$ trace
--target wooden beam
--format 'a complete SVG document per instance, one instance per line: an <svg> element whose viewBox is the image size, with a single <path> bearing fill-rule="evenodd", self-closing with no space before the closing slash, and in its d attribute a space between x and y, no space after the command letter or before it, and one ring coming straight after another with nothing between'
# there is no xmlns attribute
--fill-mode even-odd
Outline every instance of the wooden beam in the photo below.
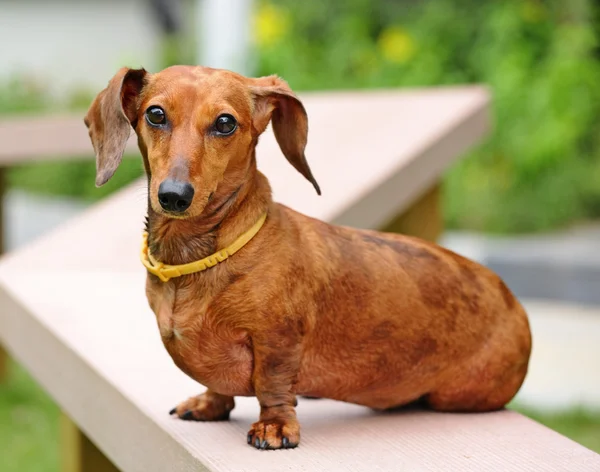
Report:
<svg viewBox="0 0 600 472"><path fill-rule="evenodd" d="M120 472L112 463L78 427L64 412L61 415L60 433L61 435L61 472Z"/></svg>
<svg viewBox="0 0 600 472"><path fill-rule="evenodd" d="M441 205L441 185L437 183L430 188L403 213L384 226L383 231L398 233L414 236L430 241L435 242L439 238L443 231L443 217Z"/></svg>
<svg viewBox="0 0 600 472"><path fill-rule="evenodd" d="M80 112L75 114L40 116L12 116L0 118L0 165L5 166L33 162L62 159L75 160L93 160L93 150L87 130L83 122L83 114ZM131 133L126 150L127 154L139 155L135 134Z"/></svg>

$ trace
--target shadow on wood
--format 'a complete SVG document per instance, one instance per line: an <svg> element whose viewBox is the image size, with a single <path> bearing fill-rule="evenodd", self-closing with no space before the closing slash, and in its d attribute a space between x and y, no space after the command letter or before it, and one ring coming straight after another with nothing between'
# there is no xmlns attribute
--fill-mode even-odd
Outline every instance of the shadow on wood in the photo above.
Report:
<svg viewBox="0 0 600 472"><path fill-rule="evenodd" d="M441 204L441 184L435 184L418 198L406 211L395 218L383 227L381 231L404 234L421 238L429 241L434 242L440 237L443 230L443 218Z"/></svg>

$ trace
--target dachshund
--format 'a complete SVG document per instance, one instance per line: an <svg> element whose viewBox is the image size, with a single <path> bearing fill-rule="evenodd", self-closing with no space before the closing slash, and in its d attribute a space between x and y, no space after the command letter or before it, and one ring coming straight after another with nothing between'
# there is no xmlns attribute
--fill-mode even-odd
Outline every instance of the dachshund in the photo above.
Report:
<svg viewBox="0 0 600 472"><path fill-rule="evenodd" d="M136 133L148 182L148 209L142 259L147 268L146 295L157 321L163 344L176 365L208 390L180 404L170 412L183 420L208 421L228 420L236 396L256 396L260 406L260 417L250 428L246 441L258 449L295 448L300 440L296 396L327 398L385 411L418 401L436 411L481 412L501 409L515 396L526 376L531 348L531 336L527 316L521 304L498 276L486 268L437 245L413 237L333 225L306 216L273 201L268 180L257 168L255 146L270 122L283 157L321 193L304 154L309 124L305 108L284 80L275 75L251 79L230 71L198 66L173 66L156 73L122 67L93 101L84 119L96 154L96 186L101 186L111 178L120 163L132 128Z"/></svg>

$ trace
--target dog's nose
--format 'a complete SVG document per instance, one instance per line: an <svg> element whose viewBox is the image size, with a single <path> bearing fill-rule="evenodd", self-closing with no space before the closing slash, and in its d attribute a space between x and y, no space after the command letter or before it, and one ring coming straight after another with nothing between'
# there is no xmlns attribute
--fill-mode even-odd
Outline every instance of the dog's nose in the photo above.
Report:
<svg viewBox="0 0 600 472"><path fill-rule="evenodd" d="M164 210L175 213L180 213L188 209L192 202L194 194L194 190L191 184L171 179L169 179L162 182L159 187L158 194L159 203Z"/></svg>

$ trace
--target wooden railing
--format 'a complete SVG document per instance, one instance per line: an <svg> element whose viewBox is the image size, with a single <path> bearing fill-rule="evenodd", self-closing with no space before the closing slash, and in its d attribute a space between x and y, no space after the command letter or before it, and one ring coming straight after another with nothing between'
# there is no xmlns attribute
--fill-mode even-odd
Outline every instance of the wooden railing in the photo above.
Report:
<svg viewBox="0 0 600 472"><path fill-rule="evenodd" d="M62 408L63 470L70 472L203 470L328 470L342 468L358 470L423 470L474 470L600 470L600 460L592 452L510 411L486 415L442 415L424 412L393 416L366 415L359 407L331 402L300 403L299 414L307 438L299 449L278 454L260 453L244 444L244 429L256 414L253 399L239 399L232 423L190 424L168 418L171 403L197 392L198 387L174 367L161 346L143 292L144 271L137 259L144 200L138 194L144 183L136 183L33 243L5 256L0 262L0 340L17 360L25 366ZM307 156L325 194L321 198L311 195L311 188L285 163L270 132L263 137L258 152L259 168L270 178L276 199L306 214L339 224L404 232L435 241L442 230L439 183L445 170L484 135L488 127L488 94L480 87L302 95L311 123ZM48 117L0 121L0 165L6 166L36 159L91 157L91 146L81 117ZM102 297L94 296L101 286Z"/></svg>

